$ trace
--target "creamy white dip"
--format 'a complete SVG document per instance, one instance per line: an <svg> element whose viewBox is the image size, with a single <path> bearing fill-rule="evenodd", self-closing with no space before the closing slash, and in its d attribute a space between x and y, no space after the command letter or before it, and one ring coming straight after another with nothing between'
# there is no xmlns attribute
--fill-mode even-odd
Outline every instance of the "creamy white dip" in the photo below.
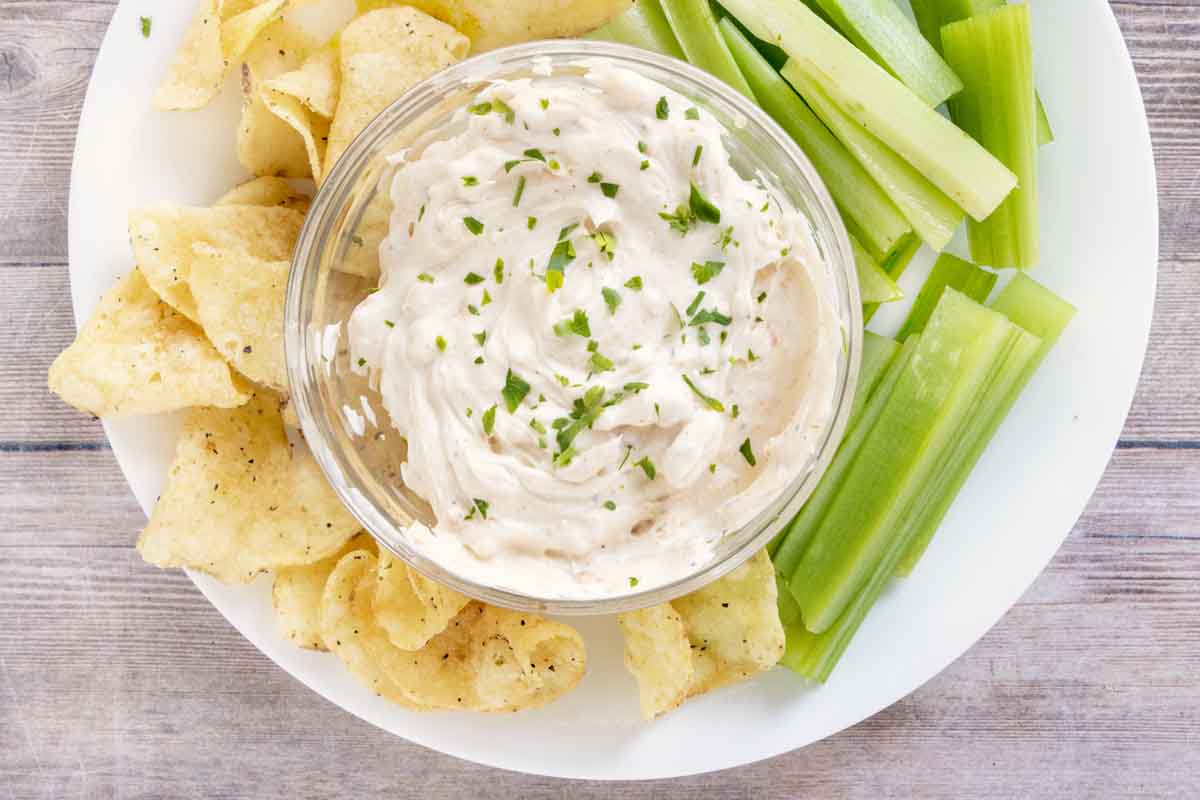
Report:
<svg viewBox="0 0 1200 800"><path fill-rule="evenodd" d="M596 62L584 76L564 74L493 83L453 120L449 134L406 153L391 188L394 210L381 252L382 285L354 311L349 326L352 361L373 376L393 425L408 441L403 481L431 505L437 524L409 529L413 544L450 570L486 584L544 596L583 598L639 590L683 577L710 560L719 537L746 524L783 491L809 460L832 413L841 333L830 296L832 282L803 215L759 180L746 180L731 166L721 124L686 98L630 71Z"/></svg>

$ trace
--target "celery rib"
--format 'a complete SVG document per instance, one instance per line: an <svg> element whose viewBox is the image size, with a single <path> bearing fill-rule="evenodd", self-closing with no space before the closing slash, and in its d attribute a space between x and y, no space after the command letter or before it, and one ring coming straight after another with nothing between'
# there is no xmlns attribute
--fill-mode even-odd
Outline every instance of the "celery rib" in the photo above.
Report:
<svg viewBox="0 0 1200 800"><path fill-rule="evenodd" d="M719 28L738 66L762 107L798 144L813 164L842 213L847 225L876 260L881 260L900 250L912 234L912 228L900 211L862 166L813 113L729 17L719 22Z"/></svg>
<svg viewBox="0 0 1200 800"><path fill-rule="evenodd" d="M658 0L639 0L624 13L617 16L604 26L587 34L585 38L623 43L686 61L686 57L674 34Z"/></svg>
<svg viewBox="0 0 1200 800"><path fill-rule="evenodd" d="M860 289L860 300L865 304L878 304L896 301L903 298L903 292L887 272L880 266L854 237L850 237Z"/></svg>
<svg viewBox="0 0 1200 800"><path fill-rule="evenodd" d="M962 84L934 47L923 37L918 29L893 0L816 0L818 4L841 32L863 51L907 86L930 106L936 107L961 90Z"/></svg>
<svg viewBox="0 0 1200 800"><path fill-rule="evenodd" d="M997 280L997 275L947 253L943 253L934 264L929 276L919 291L908 316L895 337L901 341L922 330L947 287L954 289L981 303L986 300Z"/></svg>
<svg viewBox="0 0 1200 800"><path fill-rule="evenodd" d="M838 107L909 163L973 217L985 219L1016 186L1016 176L995 158L822 20L798 0L725 0L722 5L758 38L778 45L828 93Z"/></svg>
<svg viewBox="0 0 1200 800"><path fill-rule="evenodd" d="M950 102L951 116L959 125L1018 176L1019 185L987 219L968 224L968 238L973 261L991 266L1027 268L1038 263L1039 245L1036 109L1033 79L1032 48L1029 9L1027 5L1013 5L946 25L942 29L943 51L964 82L964 90Z"/></svg>
<svg viewBox="0 0 1200 800"><path fill-rule="evenodd" d="M964 211L911 165L841 110L820 85L798 66L796 61L788 60L781 73L797 90L821 119L897 206L921 239L938 252L945 247L964 218Z"/></svg>
<svg viewBox="0 0 1200 800"><path fill-rule="evenodd" d="M661 0L662 8L679 43L689 62L721 79L752 100L757 99L744 78L717 26L717 21L708 0Z"/></svg>

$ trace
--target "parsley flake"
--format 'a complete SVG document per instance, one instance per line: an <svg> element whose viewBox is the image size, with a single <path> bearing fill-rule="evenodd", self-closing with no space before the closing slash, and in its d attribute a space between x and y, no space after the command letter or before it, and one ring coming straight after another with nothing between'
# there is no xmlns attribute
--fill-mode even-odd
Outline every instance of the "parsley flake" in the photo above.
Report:
<svg viewBox="0 0 1200 800"><path fill-rule="evenodd" d="M615 502L611 500L606 500L603 505L605 509L612 511L616 509L617 507Z"/></svg>
<svg viewBox="0 0 1200 800"><path fill-rule="evenodd" d="M139 19L141 35L145 38L149 38L151 33L152 17L142 16Z"/></svg>
<svg viewBox="0 0 1200 800"><path fill-rule="evenodd" d="M474 217L467 216L463 218L463 222L466 228L474 235L478 236L484 231L484 224Z"/></svg>
<svg viewBox="0 0 1200 800"><path fill-rule="evenodd" d="M688 204L691 211L699 220L712 224L719 224L721 217L721 211L708 200L693 182L690 187L689 200Z"/></svg>
<svg viewBox="0 0 1200 800"><path fill-rule="evenodd" d="M529 392L531 387L527 382L513 372L510 367L507 372L504 386L501 391L506 408L510 414L515 412L521 402Z"/></svg>
<svg viewBox="0 0 1200 800"><path fill-rule="evenodd" d="M649 480L654 480L656 477L656 468L652 460L648 457L643 457L642 459L634 463L634 466L641 468Z"/></svg>
<svg viewBox="0 0 1200 800"><path fill-rule="evenodd" d="M691 268L692 276L698 284L703 285L719 275L725 266L725 262L706 260L703 264L695 262L691 263Z"/></svg>
<svg viewBox="0 0 1200 800"><path fill-rule="evenodd" d="M435 344L439 352L445 352L447 346L447 342L443 336L440 335L435 338Z"/></svg>
<svg viewBox="0 0 1200 800"><path fill-rule="evenodd" d="M469 272L464 278L464 282L468 285L476 285L485 281L484 277L474 272Z"/></svg>
<svg viewBox="0 0 1200 800"><path fill-rule="evenodd" d="M573 334L585 338L589 338L591 334L588 316L584 310L580 309L576 309L572 316L564 319L554 325L553 329L556 335L562 337Z"/></svg>
<svg viewBox="0 0 1200 800"><path fill-rule="evenodd" d="M522 175L518 179L514 191L512 202L513 208L518 207L524 192L526 184L526 177Z"/></svg>
<svg viewBox="0 0 1200 800"><path fill-rule="evenodd" d="M417 280L431 284L434 283L435 279L432 275L426 272L422 272L417 276Z"/></svg>
<svg viewBox="0 0 1200 800"><path fill-rule="evenodd" d="M605 286L602 290L602 296L609 311L610 315L615 315L617 309L620 305L622 301L620 294L615 290Z"/></svg>
<svg viewBox="0 0 1200 800"><path fill-rule="evenodd" d="M725 408L723 404L718 400L703 393L691 379L686 375L681 375L683 380L697 397L711 410L718 412L724 412Z"/></svg>
<svg viewBox="0 0 1200 800"><path fill-rule="evenodd" d="M497 406L494 403L482 416L482 427L484 434L489 436L493 433Z"/></svg>
<svg viewBox="0 0 1200 800"><path fill-rule="evenodd" d="M667 120L669 117L669 105L666 97L662 96L657 102L655 111L657 119L662 120Z"/></svg>
<svg viewBox="0 0 1200 800"><path fill-rule="evenodd" d="M700 115L699 110L695 107L689 107L685 113L685 118L689 120L698 120Z"/></svg>
<svg viewBox="0 0 1200 800"><path fill-rule="evenodd" d="M756 458L753 452L751 442L748 437L739 447L739 451L743 457L751 467L756 466Z"/></svg>
<svg viewBox="0 0 1200 800"><path fill-rule="evenodd" d="M615 198L620 188L618 184L612 183L604 182L599 185L603 195L608 198Z"/></svg>
<svg viewBox="0 0 1200 800"><path fill-rule="evenodd" d="M462 182L465 187L470 187L477 186L479 182L477 177L468 175L461 178Z"/></svg>
<svg viewBox="0 0 1200 800"><path fill-rule="evenodd" d="M634 291L641 291L643 287L643 281L641 276L634 276L624 283L624 286Z"/></svg>

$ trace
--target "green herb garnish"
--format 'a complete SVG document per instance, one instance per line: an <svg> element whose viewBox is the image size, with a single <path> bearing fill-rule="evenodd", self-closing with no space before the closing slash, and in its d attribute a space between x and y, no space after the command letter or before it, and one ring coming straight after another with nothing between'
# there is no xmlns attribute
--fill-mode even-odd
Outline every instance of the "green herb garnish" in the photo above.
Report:
<svg viewBox="0 0 1200 800"><path fill-rule="evenodd" d="M463 222L466 228L474 235L480 235L484 229L484 224L474 217L467 216L463 218Z"/></svg>
<svg viewBox="0 0 1200 800"><path fill-rule="evenodd" d="M688 205L693 214L700 220L712 224L718 224L721 219L721 211L708 200L693 182L690 187L689 201Z"/></svg>
<svg viewBox="0 0 1200 800"><path fill-rule="evenodd" d="M532 230L536 227L537 223L537 217L529 216L527 219L527 229Z"/></svg>
<svg viewBox="0 0 1200 800"><path fill-rule="evenodd" d="M591 336L589 321L588 317L585 311L581 309L576 309L573 315L560 321L553 326L554 333L561 337L572 334L587 338Z"/></svg>
<svg viewBox="0 0 1200 800"><path fill-rule="evenodd" d="M519 376L512 372L511 368L507 371L505 384L501 391L506 408L510 414L515 412L521 402L531 389L530 385Z"/></svg>
<svg viewBox="0 0 1200 800"><path fill-rule="evenodd" d="M739 451L750 466L756 466L756 458L753 452L751 442L748 437L739 447Z"/></svg>
<svg viewBox="0 0 1200 800"><path fill-rule="evenodd" d="M620 294L612 288L604 287L602 290L602 295L611 316L615 314L622 301Z"/></svg>
<svg viewBox="0 0 1200 800"><path fill-rule="evenodd" d="M613 183L603 182L600 186L603 196L610 198L615 198L620 188L618 184Z"/></svg>
<svg viewBox="0 0 1200 800"><path fill-rule="evenodd" d="M149 38L151 33L152 20L151 17L141 16L139 19L141 35L145 38Z"/></svg>
<svg viewBox="0 0 1200 800"><path fill-rule="evenodd" d="M587 179L587 183L600 183L603 179L602 174L595 170Z"/></svg>
<svg viewBox="0 0 1200 800"><path fill-rule="evenodd" d="M603 505L605 509L612 511L616 509L617 507L615 502L611 500L606 500Z"/></svg>
<svg viewBox="0 0 1200 800"><path fill-rule="evenodd" d="M417 280L431 284L434 283L435 279L432 275L426 272L422 272L417 276Z"/></svg>
<svg viewBox="0 0 1200 800"><path fill-rule="evenodd" d="M445 338L440 335L435 338L435 345L440 352L445 352L447 344Z"/></svg>
<svg viewBox="0 0 1200 800"><path fill-rule="evenodd" d="M698 120L700 115L699 114L699 110L695 107L689 107L685 113L685 118L689 120Z"/></svg>
<svg viewBox="0 0 1200 800"><path fill-rule="evenodd" d="M523 195L526 184L526 177L522 175L518 179L514 191L512 202L513 208L518 207Z"/></svg>
<svg viewBox="0 0 1200 800"><path fill-rule="evenodd" d="M653 480L656 478L656 468L650 457L643 457L642 459L634 463L634 466L639 467L642 469L648 479Z"/></svg>
<svg viewBox="0 0 1200 800"><path fill-rule="evenodd" d="M723 404L718 400L703 393L687 375L681 375L683 380L697 397L703 401L708 408L714 411L720 412L724 412L725 408Z"/></svg>
<svg viewBox="0 0 1200 800"><path fill-rule="evenodd" d="M482 427L484 434L489 436L493 433L497 406L493 404L482 416Z"/></svg>
<svg viewBox="0 0 1200 800"><path fill-rule="evenodd" d="M634 291L641 291L643 287L643 281L641 276L634 276L624 283L624 286Z"/></svg>
<svg viewBox="0 0 1200 800"><path fill-rule="evenodd" d="M725 262L707 260L702 264L694 261L691 266L692 276L698 284L702 285L719 275L725 266Z"/></svg>
<svg viewBox="0 0 1200 800"><path fill-rule="evenodd" d="M473 176L463 176L461 179L464 186L469 187L478 186L478 181L477 177Z"/></svg>
<svg viewBox="0 0 1200 800"><path fill-rule="evenodd" d="M469 272L464 278L464 282L468 285L475 285L484 282L485 278L482 276L474 272Z"/></svg>
<svg viewBox="0 0 1200 800"><path fill-rule="evenodd" d="M669 107L667 99L664 95L658 101L656 105L656 117L660 120L665 120L669 118Z"/></svg>
<svg viewBox="0 0 1200 800"><path fill-rule="evenodd" d="M700 161L703 150L703 145L697 145L694 152L691 164L692 164L692 167L696 167Z"/></svg>

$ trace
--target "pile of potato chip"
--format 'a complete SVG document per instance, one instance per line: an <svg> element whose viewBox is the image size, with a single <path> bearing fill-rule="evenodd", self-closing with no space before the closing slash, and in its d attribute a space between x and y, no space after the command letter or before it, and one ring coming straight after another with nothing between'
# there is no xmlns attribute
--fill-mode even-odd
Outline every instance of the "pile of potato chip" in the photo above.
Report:
<svg viewBox="0 0 1200 800"><path fill-rule="evenodd" d="M49 387L71 405L101 418L185 411L183 428L164 489L137 545L145 560L158 566L195 568L227 583L246 582L265 572L274 572L273 601L281 633L301 647L333 651L353 675L381 696L412 710L514 711L543 705L575 687L586 670L582 637L569 625L480 603L425 578L377 547L339 500L289 420L283 341L284 300L292 253L310 201L302 179L319 183L354 137L380 112L416 83L471 53L537 38L577 35L603 24L632 0L414 0L409 4L363 0L337 34L320 41L289 13L327 0L203 0L153 103L161 110L196 110L214 99L240 65L244 101L237 143L239 160L254 177L206 207L155 206L130 211L129 230L135 267L104 296L74 342L49 368ZM772 566L763 552L719 582L671 603L622 615L626 663L639 682L643 715L651 719L690 697L773 666L784 649ZM382 240L388 215L382 209L375 223Z"/></svg>

